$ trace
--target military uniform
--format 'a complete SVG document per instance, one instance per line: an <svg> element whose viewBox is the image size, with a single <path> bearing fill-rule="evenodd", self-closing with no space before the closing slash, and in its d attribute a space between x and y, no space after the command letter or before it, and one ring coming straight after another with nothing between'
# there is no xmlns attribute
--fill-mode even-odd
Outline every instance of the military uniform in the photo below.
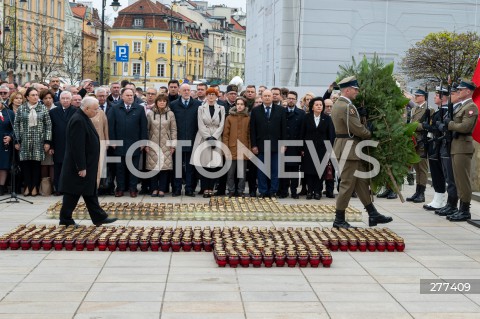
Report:
<svg viewBox="0 0 480 319"><path fill-rule="evenodd" d="M427 158L421 158L420 162L413 164L416 174L416 180L417 184L416 191L412 196L405 199L408 201L412 201L416 203L420 203L425 201L425 197L424 195L426 187L427 182L428 166L428 162ZM415 106L411 111L411 122L423 123L430 114L432 110L427 107L427 103L426 102ZM415 137L417 143L416 148L416 153L422 157L425 155L425 149L426 145L424 145L423 136L424 131L421 125L419 125L416 130ZM425 91L421 90L417 90L414 95L428 95Z"/></svg>
<svg viewBox="0 0 480 319"><path fill-rule="evenodd" d="M374 226L380 223L387 223L393 220L391 217L387 217L379 214L373 205L370 195L369 179L354 177L355 171L366 171L364 163L355 152L355 148L360 141L371 138L371 132L361 123L360 116L354 104L346 96L341 96L335 103L332 109L331 117L335 128L336 137L333 149L338 160L345 154L347 142L352 141L353 143L346 156L346 162L340 174L340 178L339 193L336 202L336 217L333 226L340 228L347 228L351 227L345 220L345 212L352 194L355 191L369 214L369 225ZM350 77L339 82L340 89L351 87L358 89L358 83L355 77Z"/></svg>
<svg viewBox="0 0 480 319"><path fill-rule="evenodd" d="M447 119L448 125L448 130L452 131L453 138L451 144L451 155L454 178L456 182L457 191L460 202L459 211L455 214L446 217L451 221L464 221L470 219L470 205L472 190L471 188L470 177L471 162L474 150L472 133L475 127L478 117L478 109L475 103L470 98L462 102L454 116L453 120ZM475 89L475 85L469 81L462 81L457 89L468 89L472 91Z"/></svg>

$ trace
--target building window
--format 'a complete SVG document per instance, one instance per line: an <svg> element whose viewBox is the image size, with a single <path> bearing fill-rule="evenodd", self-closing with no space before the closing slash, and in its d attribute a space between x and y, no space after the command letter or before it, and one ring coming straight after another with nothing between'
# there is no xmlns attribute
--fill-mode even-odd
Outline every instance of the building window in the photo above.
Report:
<svg viewBox="0 0 480 319"><path fill-rule="evenodd" d="M114 62L113 65L113 75L117 75L118 71L118 64Z"/></svg>
<svg viewBox="0 0 480 319"><path fill-rule="evenodd" d="M51 0L50 6L51 12L51 16L54 17L54 0Z"/></svg>
<svg viewBox="0 0 480 319"><path fill-rule="evenodd" d="M116 48L118 44L118 41L113 41L112 44L112 51L116 52Z"/></svg>
<svg viewBox="0 0 480 319"><path fill-rule="evenodd" d="M26 41L27 42L27 46L26 48L27 52L30 52L31 50L31 41ZM29 39L31 39L31 29L29 28L27 28L27 35L26 33L27 39L31 40Z"/></svg>
<svg viewBox="0 0 480 319"><path fill-rule="evenodd" d="M142 64L134 62L136 63L132 63L132 75L140 75L141 69L141 65Z"/></svg>
<svg viewBox="0 0 480 319"><path fill-rule="evenodd" d="M124 62L123 65L123 72L124 74L128 74L128 62Z"/></svg>
<svg viewBox="0 0 480 319"><path fill-rule="evenodd" d="M164 53L162 54L166 53L166 44L164 43L158 43L158 53Z"/></svg>
<svg viewBox="0 0 480 319"><path fill-rule="evenodd" d="M135 41L133 43L133 52L139 53L140 51L141 53L141 42Z"/></svg>
<svg viewBox="0 0 480 319"><path fill-rule="evenodd" d="M135 18L133 22L133 26L136 27L143 27L144 23L144 20L141 18Z"/></svg>
<svg viewBox="0 0 480 319"><path fill-rule="evenodd" d="M58 50L57 54L59 54L61 51L61 47L60 34L57 33L57 52Z"/></svg>
<svg viewBox="0 0 480 319"><path fill-rule="evenodd" d="M150 64L148 61L146 64L146 70L145 71L148 76L150 72Z"/></svg>
<svg viewBox="0 0 480 319"><path fill-rule="evenodd" d="M165 64L157 64L157 77L165 77Z"/></svg>
<svg viewBox="0 0 480 319"><path fill-rule="evenodd" d="M35 12L39 13L40 11L40 0L36 0L36 5Z"/></svg>
<svg viewBox="0 0 480 319"><path fill-rule="evenodd" d="M32 1L28 1L27 4L27 10L30 11L31 11L32 7L31 2L32 4Z"/></svg>
<svg viewBox="0 0 480 319"><path fill-rule="evenodd" d="M59 0L58 5L58 9L57 13L58 19L61 19L62 8L62 4Z"/></svg>

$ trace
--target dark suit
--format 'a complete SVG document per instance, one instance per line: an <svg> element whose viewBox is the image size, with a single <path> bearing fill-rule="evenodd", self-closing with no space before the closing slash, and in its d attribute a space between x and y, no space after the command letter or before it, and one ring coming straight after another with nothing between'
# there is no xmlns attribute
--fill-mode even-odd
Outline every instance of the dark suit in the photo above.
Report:
<svg viewBox="0 0 480 319"><path fill-rule="evenodd" d="M72 213L76 206L80 197L83 196L91 218L92 222L96 223L101 221L108 217L106 213L101 208L98 202L97 191L97 175L100 152L100 143L98 135L91 121L85 113L80 109L73 109L75 110L67 126L65 159L65 163L60 176L60 191L64 193L62 208L60 214L60 224L67 225L73 225ZM83 170L87 172L85 177L80 177L79 172Z"/></svg>
<svg viewBox="0 0 480 319"><path fill-rule="evenodd" d="M62 167L64 161L66 145L66 133L68 122L75 112L76 108L70 106L64 110L62 106L50 109L49 114L51 119L52 127L52 141L51 148L54 152L53 156L54 166L54 183L55 191L59 192L58 191L59 187L59 180Z"/></svg>
<svg viewBox="0 0 480 319"><path fill-rule="evenodd" d="M107 101L111 103L116 104L120 103L122 100L121 101L121 96L119 96L117 100L114 99L111 93L107 98Z"/></svg>
<svg viewBox="0 0 480 319"><path fill-rule="evenodd" d="M186 185L184 190L187 192L194 192L194 166L190 164L192 148L198 129L198 108L201 104L200 101L190 98L187 108L185 107L181 98L179 98L171 103L170 107L175 116L177 127L177 141L190 141L192 146L182 148L181 152L176 152L175 154L182 157L182 167L186 167L184 172L182 168L182 175L183 176L175 176L175 192L181 192L182 184L182 177L185 176ZM176 161L175 159L174 164L175 166ZM174 166L174 172L176 170Z"/></svg>
<svg viewBox="0 0 480 319"><path fill-rule="evenodd" d="M270 170L271 178L270 177L271 183L270 189L268 186L268 178L260 169L258 172L258 188L262 196L263 195L272 195L278 191L279 184L278 177L278 156L279 148L278 144L279 140L285 140L287 135L286 132L286 112L282 106L274 105L271 106L270 116L267 117L265 106L263 104L252 109L250 124L250 135L252 148L257 146L259 151L258 158L263 162L265 158L265 147L264 142L267 141L271 142L271 147L270 154L266 155L271 157L271 166Z"/></svg>
<svg viewBox="0 0 480 319"><path fill-rule="evenodd" d="M302 110L296 107L291 112L288 107L285 109L286 113L286 139L288 140L295 141L302 140L302 130L305 117L305 112ZM299 182L298 175L300 164L300 162L285 162L285 172L296 172L297 177L291 178L280 178L280 196L288 196L288 191L289 187L292 195L296 194ZM284 156L300 156L302 148L301 146L288 146Z"/></svg>
<svg viewBox="0 0 480 319"><path fill-rule="evenodd" d="M60 95L62 92L63 91L59 89L57 93L54 93L54 94L53 98L54 102L59 102L60 100Z"/></svg>
<svg viewBox="0 0 480 319"><path fill-rule="evenodd" d="M327 151L325 144L325 142L330 142L333 146L334 138L334 134L333 123L329 115L321 113L318 127L316 125L313 113L309 113L305 118L304 124L302 130L302 138L304 141L304 148L303 169L307 183L309 193L321 195L323 185L324 171L317 173L317 167L322 161ZM315 166L314 158L315 156L307 146L306 141L312 142L314 147L313 151L316 155L318 157L319 163Z"/></svg>
<svg viewBox="0 0 480 319"><path fill-rule="evenodd" d="M126 110L124 101L112 107L108 114L109 136L110 140L123 140L123 146L117 146L114 148L113 155L121 157L121 163L116 163L117 191L126 191L126 170L127 169L125 159L127 151L135 142L148 139L147 124L147 120L143 106L133 103L129 111ZM136 148L132 155L132 161L135 168L139 169L140 148ZM136 192L137 190L137 177L130 173L129 178L129 190Z"/></svg>

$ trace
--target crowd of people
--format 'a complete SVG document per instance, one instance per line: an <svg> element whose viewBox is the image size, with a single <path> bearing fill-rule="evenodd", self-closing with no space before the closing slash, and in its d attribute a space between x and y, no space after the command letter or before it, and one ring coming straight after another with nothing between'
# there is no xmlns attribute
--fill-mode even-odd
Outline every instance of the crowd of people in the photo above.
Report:
<svg viewBox="0 0 480 319"><path fill-rule="evenodd" d="M51 77L49 83L26 83L22 88L14 83L0 83L0 129L3 136L4 152L0 153L0 194L6 193L12 162L16 163L13 177L17 191L26 196L49 195L62 195L58 183L64 166L67 124L86 96L95 97L99 103L99 111L91 120L102 143L97 178L98 191L105 195L136 197L139 193L161 198L169 193L176 196L197 196L209 197L214 195L276 197L297 199L303 195L308 200L320 200L323 196L334 198L335 181L342 177L344 183L338 183L339 189L349 180L348 191L340 192L341 197L360 196L369 211L374 209L363 188L354 185L363 182L351 180L348 175L337 177L331 161L320 172L317 163L321 162L327 152L326 144L353 138L345 134L359 135L359 139L368 138L370 132L364 127L350 127L339 133L345 123L331 115L344 107L346 113L351 104L344 91L355 88L355 84L339 87L334 82L322 97L310 92L301 97L294 91L284 88L247 85L243 90L235 85L228 85L224 93L216 85L198 84L194 90L187 84L172 80L165 86L143 90L127 80L112 83L108 86L95 87L93 80L84 80L79 87L66 85L62 87L58 77ZM423 160L414 166L417 176L417 192L409 200L423 203L426 180L427 161ZM410 121L423 121L425 92L416 91ZM454 170L447 167L439 170L445 172L449 191L449 206L456 206L459 195L451 195ZM394 198L394 192L389 188L380 196ZM301 141L288 145L282 145L281 141ZM463 194L464 209L469 197ZM349 203L344 197L340 208ZM355 163L350 169L355 167L357 158L347 158ZM419 131L430 129L419 125ZM471 89L467 84L458 87ZM424 152L420 144L417 152ZM286 161L279 161L281 153ZM105 160L116 156L116 161ZM340 227L345 226L340 219Z"/></svg>

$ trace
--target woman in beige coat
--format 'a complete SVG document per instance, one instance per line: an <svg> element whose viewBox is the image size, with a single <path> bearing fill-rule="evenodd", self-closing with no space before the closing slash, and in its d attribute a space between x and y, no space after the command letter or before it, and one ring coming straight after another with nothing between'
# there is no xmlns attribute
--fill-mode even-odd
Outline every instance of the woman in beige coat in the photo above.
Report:
<svg viewBox="0 0 480 319"><path fill-rule="evenodd" d="M99 186L102 173L105 169L106 172L106 167L105 163L107 150L107 146L106 144L109 139L108 130L109 132L108 125L108 121L105 113L103 110L99 109L97 113L91 120L99 136L100 144L100 154L98 167L97 178L97 189Z"/></svg>
<svg viewBox="0 0 480 319"><path fill-rule="evenodd" d="M164 197L164 193L167 187L167 181L169 172L173 169L173 155L175 151L177 136L177 127L174 113L170 110L168 96L164 94L159 94L155 100L155 104L147 115L149 140L159 146L161 153L159 157L153 148L146 147L147 156L146 161L146 170L157 171L157 174L151 178L151 183L152 197Z"/></svg>
<svg viewBox="0 0 480 319"><path fill-rule="evenodd" d="M248 114L247 101L243 96L236 99L234 107L230 109L228 118L227 117L222 139L224 144L229 148L230 154L227 153L227 159L231 159L232 163L229 169L227 177L227 187L230 197L235 194L235 171L239 177L237 194L242 197L244 196L246 168L247 166L246 157L241 155L246 153L250 148L250 118ZM240 147L244 147L244 150L240 151Z"/></svg>
<svg viewBox="0 0 480 319"><path fill-rule="evenodd" d="M191 161L190 163L198 168L201 167L208 172L216 172L223 165L222 152L220 148L213 146L215 142L220 139L224 128L225 118L225 108L217 103L218 91L212 87L206 90L207 95L206 100L198 109L198 129L192 151ZM202 186L204 189L204 197L211 197L213 193L215 178L211 178L210 174L202 174ZM205 141L209 144L202 145Z"/></svg>

